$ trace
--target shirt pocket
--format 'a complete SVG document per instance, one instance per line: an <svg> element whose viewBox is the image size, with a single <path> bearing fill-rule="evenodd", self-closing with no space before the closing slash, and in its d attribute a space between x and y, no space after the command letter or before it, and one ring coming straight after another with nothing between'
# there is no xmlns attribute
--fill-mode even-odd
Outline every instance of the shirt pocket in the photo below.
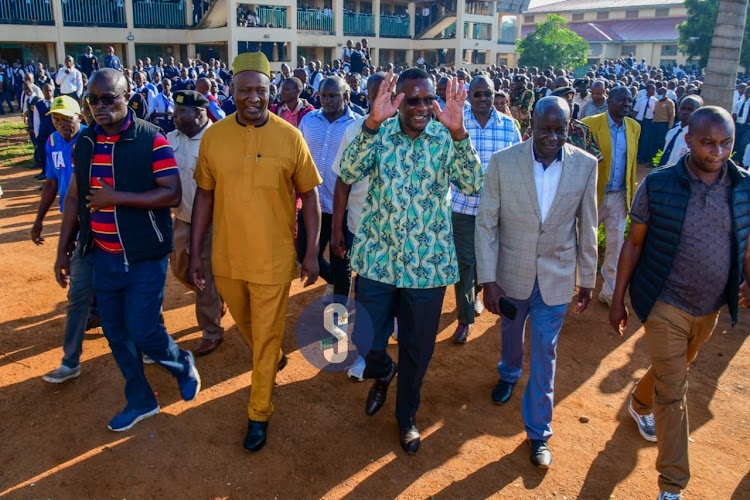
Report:
<svg viewBox="0 0 750 500"><path fill-rule="evenodd" d="M279 189L282 170L281 158L273 157L259 156L253 168L253 172L251 184L253 189Z"/></svg>

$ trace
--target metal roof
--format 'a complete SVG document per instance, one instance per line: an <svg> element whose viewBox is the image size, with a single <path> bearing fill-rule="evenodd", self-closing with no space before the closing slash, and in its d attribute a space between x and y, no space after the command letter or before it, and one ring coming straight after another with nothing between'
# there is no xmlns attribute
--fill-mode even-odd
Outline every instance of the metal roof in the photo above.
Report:
<svg viewBox="0 0 750 500"><path fill-rule="evenodd" d="M639 7L658 7L683 6L683 0L566 0L538 7L525 11L524 14L547 13L555 13L571 11L599 10L604 9L623 9Z"/></svg>
<svg viewBox="0 0 750 500"><path fill-rule="evenodd" d="M530 4L530 0L497 0L497 12L503 13L514 14L519 14L526 10Z"/></svg>
<svg viewBox="0 0 750 500"><path fill-rule="evenodd" d="M579 23L568 23L566 28L575 32L585 40L589 42L676 42L680 36L675 26L684 21L687 17L674 17L670 18L619 20L613 20ZM522 38L536 29L534 25L523 25L521 32Z"/></svg>

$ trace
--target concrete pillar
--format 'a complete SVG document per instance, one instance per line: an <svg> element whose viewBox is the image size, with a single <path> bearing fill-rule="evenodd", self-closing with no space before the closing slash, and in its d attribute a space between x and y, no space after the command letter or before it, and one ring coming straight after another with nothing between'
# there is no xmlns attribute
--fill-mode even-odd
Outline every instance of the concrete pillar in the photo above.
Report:
<svg viewBox="0 0 750 500"><path fill-rule="evenodd" d="M381 4L381 0L373 0L372 6L373 14L373 27L376 39L380 37L380 26Z"/></svg>
<svg viewBox="0 0 750 500"><path fill-rule="evenodd" d="M407 9L408 14L410 21L410 39L414 39L416 35L416 20L415 15L416 11L415 7L415 3L409 2Z"/></svg>
<svg viewBox="0 0 750 500"><path fill-rule="evenodd" d="M227 26L229 29L229 36L227 42L227 64L230 65L238 53L238 46L239 36L237 30L238 29L236 17L237 16L236 5L228 2L227 11Z"/></svg>
<svg viewBox="0 0 750 500"><path fill-rule="evenodd" d="M377 67L379 64L380 53L380 49L376 47L377 48L374 48L370 47L371 63L373 66Z"/></svg>
<svg viewBox="0 0 750 500"><path fill-rule="evenodd" d="M456 5L456 34L455 43L456 47L455 51L454 64L459 68L464 62L464 57L463 50L465 33L464 32L464 22L466 6L466 0L457 0Z"/></svg>
<svg viewBox="0 0 750 500"><path fill-rule="evenodd" d="M193 60L196 56L196 47L195 43L188 43L187 46L187 57Z"/></svg>
<svg viewBox="0 0 750 500"><path fill-rule="evenodd" d="M407 49L406 51L406 55L405 60L406 58L406 64L410 66L410 67L414 65L414 50L412 49Z"/></svg>
<svg viewBox="0 0 750 500"><path fill-rule="evenodd" d="M297 15L297 2L294 0L288 10L287 19L287 23L290 27L291 33L297 33L298 20ZM293 36L288 48L289 52L289 56L294 67L296 67L298 56L298 36Z"/></svg>
<svg viewBox="0 0 750 500"><path fill-rule="evenodd" d="M62 4L61 0L52 0L52 6L53 14L55 21L56 30L55 49L55 53L52 58L49 59L50 66L54 65L56 68L57 64L64 63L65 55L65 50L64 43L62 40L61 32L60 28L64 27L63 18Z"/></svg>
<svg viewBox="0 0 750 500"><path fill-rule="evenodd" d="M193 24L193 2L189 0L184 0L185 4L184 11L185 11L186 21L187 26L192 26Z"/></svg>
<svg viewBox="0 0 750 500"><path fill-rule="evenodd" d="M499 27L500 27L499 16L497 12L497 1L495 0L491 4L492 22L490 28L491 31L490 38L492 42L492 49L488 55L487 64L490 65L495 64L496 59L496 55L498 51Z"/></svg>
<svg viewBox="0 0 750 500"><path fill-rule="evenodd" d="M332 3L332 8L334 15L335 36L339 37L343 37L343 28L344 24L343 19L343 0L334 0Z"/></svg>
<svg viewBox="0 0 750 500"><path fill-rule="evenodd" d="M133 41L127 41L127 57L123 64L125 67L132 68L135 64L137 59L136 57L135 42Z"/></svg>

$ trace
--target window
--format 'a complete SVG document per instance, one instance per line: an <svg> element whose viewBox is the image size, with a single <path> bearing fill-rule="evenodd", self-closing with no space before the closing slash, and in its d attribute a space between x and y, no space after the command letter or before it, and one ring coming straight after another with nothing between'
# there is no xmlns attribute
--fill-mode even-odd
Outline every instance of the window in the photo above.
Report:
<svg viewBox="0 0 750 500"><path fill-rule="evenodd" d="M631 53L635 54L636 50L636 46L634 45L622 45L621 48L621 56L625 56L626 57L630 55Z"/></svg>
<svg viewBox="0 0 750 500"><path fill-rule="evenodd" d="M601 43L590 43L589 46L589 55L596 56L601 55L602 51L603 48Z"/></svg>
<svg viewBox="0 0 750 500"><path fill-rule="evenodd" d="M609 19L609 12L607 11L600 11L598 12L597 13L597 20L604 20Z"/></svg>
<svg viewBox="0 0 750 500"><path fill-rule="evenodd" d="M533 15L525 15L524 18L524 23L534 23L535 21L535 16Z"/></svg>
<svg viewBox="0 0 750 500"><path fill-rule="evenodd" d="M678 46L676 45L662 45L661 48L661 56L676 56L678 52Z"/></svg>
<svg viewBox="0 0 750 500"><path fill-rule="evenodd" d="M667 6L663 8L656 8L655 11L655 17L668 17L669 15L670 10Z"/></svg>
<svg viewBox="0 0 750 500"><path fill-rule="evenodd" d="M634 10L626 10L626 19L631 19L640 17L639 16L639 11L636 9L632 9Z"/></svg>
<svg viewBox="0 0 750 500"><path fill-rule="evenodd" d="M577 12L572 14L572 20L575 21L582 21L584 18L584 13L582 12Z"/></svg>
<svg viewBox="0 0 750 500"><path fill-rule="evenodd" d="M516 16L508 15L504 15L501 19L501 23L499 27L499 32L498 43L505 43L514 44L516 39Z"/></svg>

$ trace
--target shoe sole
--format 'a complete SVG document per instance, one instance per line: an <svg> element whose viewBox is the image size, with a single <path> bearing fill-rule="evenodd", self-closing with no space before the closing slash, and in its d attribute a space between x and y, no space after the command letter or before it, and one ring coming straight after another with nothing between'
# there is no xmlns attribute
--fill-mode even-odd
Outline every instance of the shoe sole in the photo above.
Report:
<svg viewBox="0 0 750 500"><path fill-rule="evenodd" d="M69 376L61 378L55 378L49 377L46 375L43 376L42 379L47 382L55 384L59 384L80 376L81 372L82 371L78 371L77 373L69 375Z"/></svg>
<svg viewBox="0 0 750 500"><path fill-rule="evenodd" d="M190 351L187 351L189 355L190 359L190 368L191 376L197 380L197 384L195 392L192 397L188 399L184 399L184 401L192 401L197 395L200 391L201 387L201 379L195 363L194 357Z"/></svg>
<svg viewBox="0 0 750 500"><path fill-rule="evenodd" d="M348 378L353 381L358 382L362 382L365 380L362 376L358 376L350 374L347 374Z"/></svg>
<svg viewBox="0 0 750 500"><path fill-rule="evenodd" d="M113 428L108 424L108 429L115 432L122 432L131 429L134 425L143 420L152 416L156 415L160 412L160 408L158 405L155 409L148 412L139 416L132 422L126 427L118 428Z"/></svg>
<svg viewBox="0 0 750 500"><path fill-rule="evenodd" d="M532 464L537 468L541 470L547 470L551 468L553 464L552 460L550 463L551 464L539 464L537 463L532 460Z"/></svg>
<svg viewBox="0 0 750 500"><path fill-rule="evenodd" d="M651 442L657 442L656 436L651 436L645 433L641 428L638 421L640 415L633 409L631 405L629 405L628 410L631 416L634 420L639 433L646 441Z"/></svg>

